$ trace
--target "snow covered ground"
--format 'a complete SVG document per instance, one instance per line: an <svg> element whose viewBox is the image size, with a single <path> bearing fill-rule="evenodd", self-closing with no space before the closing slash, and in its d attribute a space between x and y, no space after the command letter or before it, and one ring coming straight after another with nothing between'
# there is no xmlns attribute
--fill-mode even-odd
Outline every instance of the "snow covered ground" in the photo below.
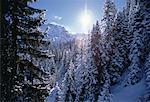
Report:
<svg viewBox="0 0 150 102"><path fill-rule="evenodd" d="M140 82L134 85L126 87L123 87L123 85L116 85L113 87L111 91L112 91L112 101L110 102L137 102L137 99L144 94L144 92L146 88L145 84L145 80L143 78Z"/></svg>

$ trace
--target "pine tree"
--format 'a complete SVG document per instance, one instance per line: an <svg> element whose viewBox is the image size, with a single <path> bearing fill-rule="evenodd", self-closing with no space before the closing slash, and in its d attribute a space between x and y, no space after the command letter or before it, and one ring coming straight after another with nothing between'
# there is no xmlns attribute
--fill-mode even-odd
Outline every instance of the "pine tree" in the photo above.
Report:
<svg viewBox="0 0 150 102"><path fill-rule="evenodd" d="M49 65L43 66L41 59L46 60L52 57L52 55L48 54L50 52L44 51L42 50L44 49L40 49L41 43L45 44L46 42L42 40L43 36L42 32L39 31L39 28L42 23L44 23L43 17L44 13L44 10L41 10L33 8L27 5L32 1L28 0L24 0L22 1L10 0L12 1L7 1L4 3L8 4L8 8L5 9L3 16L4 24L7 29L6 29L3 37L7 39L3 42L9 43L5 46L5 43L3 47L4 49L6 46L7 54L9 51L11 56L7 56L5 52L3 55L5 56L5 54L7 58L4 62L2 67L4 72L2 75L4 76L7 75L7 78L3 78L3 87L7 86L4 91L3 97L3 101L33 101L42 102L48 94L49 84L50 86L49 79L49 73L45 72L46 71L47 71L45 67L50 67ZM33 16L35 14L39 15L37 17ZM10 62L6 65L6 61ZM6 94L6 93L11 93L7 95ZM3 68L6 66L6 69ZM11 51L7 50L10 49ZM10 44L10 46L7 45Z"/></svg>
<svg viewBox="0 0 150 102"><path fill-rule="evenodd" d="M61 91L59 95L61 96L59 96L60 98L60 102L74 102L75 100L76 95L75 90L76 87L74 86L75 84L75 80L74 69L74 65L72 61L70 63L70 67L69 68L65 74L65 76L62 82L61 89Z"/></svg>
<svg viewBox="0 0 150 102"><path fill-rule="evenodd" d="M111 61L110 57L112 53L113 46L112 41L113 41L112 28L114 26L114 22L116 15L116 11L117 13L116 7L113 1L109 0L106 0L104 6L104 16L102 20L102 27L103 31L102 33L103 37L102 39L104 43L104 47L106 48L103 48L107 50L105 52L108 57L108 61L110 59Z"/></svg>
<svg viewBox="0 0 150 102"><path fill-rule="evenodd" d="M86 63L83 63L82 56L81 54L80 60L77 64L76 67L77 65L75 73L75 79L76 93L76 97L75 101L83 101L84 100L85 90L84 86L85 80L84 81L85 76L87 73L86 68L85 70L85 65L84 64Z"/></svg>
<svg viewBox="0 0 150 102"><path fill-rule="evenodd" d="M107 73L107 69L105 69L104 72L105 80L103 85L100 90L100 94L98 98L98 102L110 102L111 98L110 87L111 85L110 80L110 76L108 72Z"/></svg>
<svg viewBox="0 0 150 102"><path fill-rule="evenodd" d="M149 17L146 15L148 14L146 10L147 4L149 4L149 1L142 1L138 0L140 1L132 1L131 4L130 10L131 9L134 9L134 11L131 10L130 13L131 14L132 14L130 18L130 23L129 21L131 29L130 32L131 33L133 34L133 37L130 48L130 52L129 56L131 63L129 67L129 71L128 76L125 80L125 86L128 85L134 84L140 81L143 75L142 76L143 69L143 65L145 58L147 54L145 53L148 53L148 49L146 48L147 46L146 41L147 43L149 42L148 40L149 38L147 33L144 33L148 31L147 30L146 28L148 27L147 22L148 21L147 19L145 23L145 18ZM147 36L146 38L145 40L145 36ZM145 51L145 52L142 51L146 50Z"/></svg>
<svg viewBox="0 0 150 102"><path fill-rule="evenodd" d="M70 50L72 49L63 49L62 54L61 60L59 61L57 61L58 67L57 65L58 69L59 67L57 75L57 79L64 77L64 75L67 71L71 60L73 60L73 57L71 57L75 54L73 54L74 52ZM61 53L60 51L59 53Z"/></svg>
<svg viewBox="0 0 150 102"><path fill-rule="evenodd" d="M116 83L124 71L128 68L129 64L129 60L128 56L129 50L129 42L130 38L129 37L128 22L126 18L125 10L124 8L123 12L120 12L118 13L114 23L114 25L112 29L113 36L112 34L113 40L113 50L112 48L113 52L111 66L111 74L112 72L111 79L112 83Z"/></svg>
<svg viewBox="0 0 150 102"><path fill-rule="evenodd" d="M116 14L117 11L115 5L113 1L109 0L105 0L104 9L104 16L102 20L103 35L105 37L110 35L111 33L111 29L114 23L114 21Z"/></svg>
<svg viewBox="0 0 150 102"><path fill-rule="evenodd" d="M100 52L102 52L101 56L102 66L103 70L108 70L106 71L110 74L110 78L112 78L111 83L113 79L114 81L113 77L114 79L114 70L115 70L112 65L113 55L114 55L113 51L114 47L114 44L113 39L114 41L113 35L114 37L113 29L115 21L116 13L117 12L116 7L113 1L109 0L106 0L104 6L104 16L102 20L102 31L103 29L102 35L104 36L102 36L100 46L102 51Z"/></svg>
<svg viewBox="0 0 150 102"><path fill-rule="evenodd" d="M99 23L97 20L96 25L94 25L91 34L92 32L91 38L90 42L91 40L91 47L92 53L94 64L95 64L99 74L99 80L100 82L103 81L103 77L102 73L103 71L102 62L100 61L102 61L101 57L102 51L102 49L100 49L101 43L100 41L102 40L101 32Z"/></svg>
<svg viewBox="0 0 150 102"><path fill-rule="evenodd" d="M85 85L87 96L86 95L87 99L87 100L92 101L97 101L98 99L99 91L100 87L99 72L95 64L94 59L92 53L93 55L92 50L90 43L89 44L87 50L88 50L87 54L87 58L86 67L88 75L87 73L85 82L86 83Z"/></svg>
<svg viewBox="0 0 150 102"><path fill-rule="evenodd" d="M141 11L144 17L143 24L144 25L142 34L144 35L144 45L143 43L144 48L142 54L143 52L143 56L142 59L144 62L144 68L145 76L146 84L147 88L146 86L146 91L145 93L142 101L144 102L148 102L150 99L150 29L149 31L150 25L150 12L149 14L150 10L150 1L148 0L144 0L146 1L139 0L139 3Z"/></svg>
<svg viewBox="0 0 150 102"><path fill-rule="evenodd" d="M147 58L144 65L145 69L145 74L146 78L145 76L146 80L145 78L146 82L146 90L145 94L143 98L143 101L146 102L149 100L150 100L150 53L147 57Z"/></svg>

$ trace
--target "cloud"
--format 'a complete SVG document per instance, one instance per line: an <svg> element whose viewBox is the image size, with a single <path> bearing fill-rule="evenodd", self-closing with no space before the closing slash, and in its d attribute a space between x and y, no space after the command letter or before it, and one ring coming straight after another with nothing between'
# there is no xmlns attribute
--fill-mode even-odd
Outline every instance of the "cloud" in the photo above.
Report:
<svg viewBox="0 0 150 102"><path fill-rule="evenodd" d="M61 20L63 18L59 16L55 16L53 17L57 20Z"/></svg>

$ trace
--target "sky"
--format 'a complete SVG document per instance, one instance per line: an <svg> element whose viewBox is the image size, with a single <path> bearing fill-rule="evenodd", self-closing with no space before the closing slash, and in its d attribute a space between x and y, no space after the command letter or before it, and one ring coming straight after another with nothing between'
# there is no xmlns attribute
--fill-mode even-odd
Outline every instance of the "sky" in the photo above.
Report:
<svg viewBox="0 0 150 102"><path fill-rule="evenodd" d="M47 10L46 13L45 19L47 20L46 23L51 23L55 24L62 25L70 32L75 33L86 33L91 29L93 24L95 24L96 20L101 20L101 19L103 15L103 5L105 0L38 0L38 1L31 4L31 6L36 7L34 8L45 9ZM117 7L117 9L121 10L124 6L125 4L125 0L115 0L115 3Z"/></svg>

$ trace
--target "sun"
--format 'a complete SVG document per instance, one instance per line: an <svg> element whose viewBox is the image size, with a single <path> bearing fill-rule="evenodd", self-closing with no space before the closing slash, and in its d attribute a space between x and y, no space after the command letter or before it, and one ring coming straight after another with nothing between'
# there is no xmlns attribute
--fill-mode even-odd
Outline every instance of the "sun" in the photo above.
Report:
<svg viewBox="0 0 150 102"><path fill-rule="evenodd" d="M90 30L92 23L92 15L91 11L87 9L87 4L85 4L84 10L81 12L79 20L80 20L80 27L81 25L82 32L87 33L88 33L89 29Z"/></svg>
<svg viewBox="0 0 150 102"><path fill-rule="evenodd" d="M88 29L89 24L90 26L91 20L91 16L87 13L83 13L81 16L80 21L83 28L87 28Z"/></svg>

